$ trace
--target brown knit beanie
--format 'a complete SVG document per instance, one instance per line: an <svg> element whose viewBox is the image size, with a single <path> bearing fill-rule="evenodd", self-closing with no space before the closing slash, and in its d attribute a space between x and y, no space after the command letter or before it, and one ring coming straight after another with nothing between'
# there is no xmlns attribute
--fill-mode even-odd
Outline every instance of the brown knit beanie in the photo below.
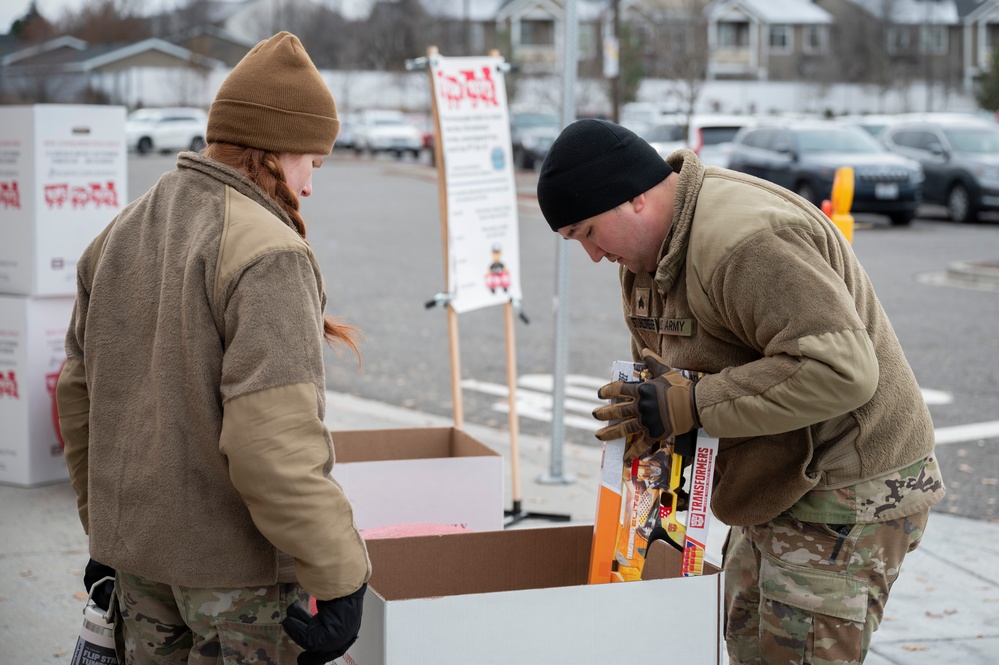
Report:
<svg viewBox="0 0 999 665"><path fill-rule="evenodd" d="M297 37L287 32L281 32L268 39L260 42L237 64L223 82L209 110L207 142L225 142L279 153L284 152L303 154L330 154L339 129L336 106L328 87Z"/></svg>

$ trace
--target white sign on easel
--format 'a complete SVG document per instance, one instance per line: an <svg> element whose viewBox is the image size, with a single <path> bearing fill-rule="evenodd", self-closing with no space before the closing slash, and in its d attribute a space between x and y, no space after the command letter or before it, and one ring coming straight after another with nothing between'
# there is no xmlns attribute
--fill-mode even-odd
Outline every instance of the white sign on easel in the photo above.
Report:
<svg viewBox="0 0 999 665"><path fill-rule="evenodd" d="M457 313L521 300L519 241L516 187L513 168L507 101L500 56L446 58L438 56L430 61L441 141L445 151L444 172L446 183L448 282L447 287L450 304Z"/></svg>

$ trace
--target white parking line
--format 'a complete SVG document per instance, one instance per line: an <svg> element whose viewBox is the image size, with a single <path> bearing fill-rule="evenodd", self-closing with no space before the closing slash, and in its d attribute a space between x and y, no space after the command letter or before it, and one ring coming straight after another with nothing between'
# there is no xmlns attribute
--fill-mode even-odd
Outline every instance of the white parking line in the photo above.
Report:
<svg viewBox="0 0 999 665"><path fill-rule="evenodd" d="M936 428L935 433L936 445L946 445L986 439L999 439L999 421L991 421L982 423Z"/></svg>
<svg viewBox="0 0 999 665"><path fill-rule="evenodd" d="M580 375L567 375L565 390L566 397L564 405L567 412L563 420L566 426L592 432L602 425L589 415L593 409L605 403L596 397L596 390L608 381L599 378ZM553 403L553 377L546 374L522 375L518 380L517 403L518 416L544 422L551 422ZM937 446L987 439L999 439L999 420L981 423L937 428L935 434ZM462 381L462 388L504 398L508 396L508 386L469 379ZM928 405L945 405L953 402L953 396L948 392L931 389L921 389L924 400ZM491 409L504 413L509 413L508 401L494 403ZM573 413L587 414L580 416Z"/></svg>

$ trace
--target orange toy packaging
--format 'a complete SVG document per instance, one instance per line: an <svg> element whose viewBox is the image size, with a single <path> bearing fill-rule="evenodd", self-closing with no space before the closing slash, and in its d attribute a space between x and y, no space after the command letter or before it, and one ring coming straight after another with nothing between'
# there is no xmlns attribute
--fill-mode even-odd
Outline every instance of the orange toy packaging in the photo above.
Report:
<svg viewBox="0 0 999 665"><path fill-rule="evenodd" d="M590 584L640 580L649 545L656 540L663 540L682 552L682 575L703 575L704 551L711 517L709 507L717 444L716 440L698 441L695 431L668 439L661 444L655 444L628 465L624 461L625 451L633 439L618 439L604 444L589 573ZM644 364L617 360L612 366L612 381L638 382L647 379ZM695 372L680 370L688 379L700 376Z"/></svg>

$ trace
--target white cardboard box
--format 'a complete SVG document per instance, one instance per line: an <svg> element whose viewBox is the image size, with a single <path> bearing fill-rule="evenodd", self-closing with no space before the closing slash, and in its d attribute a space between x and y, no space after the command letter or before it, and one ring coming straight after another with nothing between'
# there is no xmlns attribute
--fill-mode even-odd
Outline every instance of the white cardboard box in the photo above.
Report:
<svg viewBox="0 0 999 665"><path fill-rule="evenodd" d="M0 293L39 296L76 295L76 263L90 241L102 231L125 205L127 197L127 167L124 129L125 109L119 106L80 105L33 105L29 106L0 106L0 238Z"/></svg>
<svg viewBox="0 0 999 665"><path fill-rule="evenodd" d="M406 523L431 523L455 526L477 531L503 529L503 459L501 455L461 430L445 427L377 430L333 431L335 458L332 476L342 487L353 507L355 522L360 530Z"/></svg>
<svg viewBox="0 0 999 665"><path fill-rule="evenodd" d="M65 340L74 298L54 298L36 299L20 296L0 295L0 482L26 486L67 479L68 471L63 455L55 405L55 385L65 357Z"/></svg>
<svg viewBox="0 0 999 665"><path fill-rule="evenodd" d="M655 662L674 660L693 665L717 665L722 662L721 637L722 576L715 568L702 577L679 577L681 554L659 540L650 549L641 581L586 585L593 525L583 525L371 540L366 543L374 570L364 600L364 614L359 638L340 662L350 665L481 665Z"/></svg>

